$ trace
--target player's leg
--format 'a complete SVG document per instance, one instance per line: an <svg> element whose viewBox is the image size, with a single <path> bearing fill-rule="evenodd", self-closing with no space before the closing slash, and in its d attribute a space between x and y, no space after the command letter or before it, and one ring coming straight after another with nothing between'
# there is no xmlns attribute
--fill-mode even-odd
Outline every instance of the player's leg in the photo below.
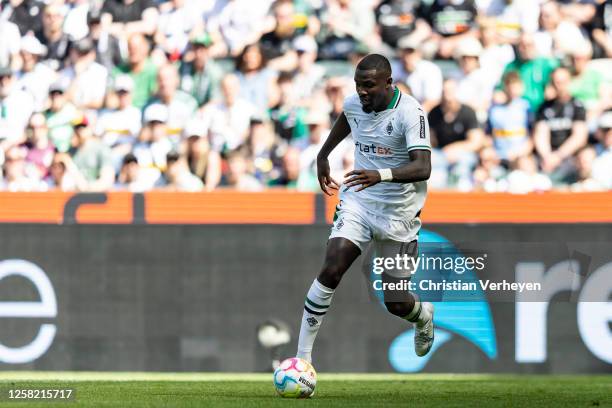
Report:
<svg viewBox="0 0 612 408"><path fill-rule="evenodd" d="M344 274L361 252L360 248L348 239L340 237L330 238L328 242L325 259L322 269L318 276L313 282L306 296L298 343L297 357L302 358L310 362L313 345L317 334L324 317L331 303L334 292Z"/></svg>
<svg viewBox="0 0 612 408"><path fill-rule="evenodd" d="M298 344L297 356L311 362L311 355L314 342L323 319L330 306L334 292L344 274L370 241L372 237L372 232L367 220L357 213L343 208L342 200L337 209L327 246L324 264L317 278L312 284L306 296Z"/></svg>
<svg viewBox="0 0 612 408"><path fill-rule="evenodd" d="M421 302L418 296L406 290L393 290L385 289L384 294L385 306L390 313L415 324L415 335L414 339L415 351L418 356L425 356L431 348L434 338L433 316L434 312L433 304L426 302ZM401 259L418 258L418 247L417 240L409 242L377 242L378 253L386 257L395 257L399 255ZM412 269L413 263L409 262L403 265L409 268L392 268L384 271L382 275L383 287L402 287L396 284L409 281L414 272ZM389 284L394 282L395 286L390 286Z"/></svg>

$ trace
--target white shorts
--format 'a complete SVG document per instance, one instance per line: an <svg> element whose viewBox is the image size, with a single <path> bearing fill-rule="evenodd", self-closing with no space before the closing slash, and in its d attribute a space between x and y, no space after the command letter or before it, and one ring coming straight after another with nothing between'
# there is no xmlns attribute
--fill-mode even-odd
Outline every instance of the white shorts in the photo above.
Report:
<svg viewBox="0 0 612 408"><path fill-rule="evenodd" d="M403 220L393 219L365 211L360 211L353 208L346 208L341 202L337 207L331 232L329 239L340 237L347 239L354 243L363 253L371 241L391 241L399 243L407 243L417 239L417 233L420 228L420 221L417 217L411 220Z"/></svg>

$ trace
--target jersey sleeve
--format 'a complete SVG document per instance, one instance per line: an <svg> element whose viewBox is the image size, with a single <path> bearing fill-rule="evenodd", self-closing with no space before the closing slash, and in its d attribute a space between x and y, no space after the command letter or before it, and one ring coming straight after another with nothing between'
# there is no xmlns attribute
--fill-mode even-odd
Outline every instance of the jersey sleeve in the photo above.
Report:
<svg viewBox="0 0 612 408"><path fill-rule="evenodd" d="M415 150L431 150L430 131L427 116L421 107L416 107L405 112L405 117L404 121L405 125L404 135L406 139L407 151Z"/></svg>

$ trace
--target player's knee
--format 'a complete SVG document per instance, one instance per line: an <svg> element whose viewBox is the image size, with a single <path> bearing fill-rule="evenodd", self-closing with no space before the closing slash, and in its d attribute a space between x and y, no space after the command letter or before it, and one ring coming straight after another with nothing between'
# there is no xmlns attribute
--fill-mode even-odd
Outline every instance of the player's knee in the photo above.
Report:
<svg viewBox="0 0 612 408"><path fill-rule="evenodd" d="M389 313L402 318L409 315L411 311L410 305L408 303L402 302L385 302L385 305Z"/></svg>
<svg viewBox="0 0 612 408"><path fill-rule="evenodd" d="M342 267L336 265L330 264L325 264L319 275L318 280L324 285L330 288L336 288L340 282L345 271Z"/></svg>

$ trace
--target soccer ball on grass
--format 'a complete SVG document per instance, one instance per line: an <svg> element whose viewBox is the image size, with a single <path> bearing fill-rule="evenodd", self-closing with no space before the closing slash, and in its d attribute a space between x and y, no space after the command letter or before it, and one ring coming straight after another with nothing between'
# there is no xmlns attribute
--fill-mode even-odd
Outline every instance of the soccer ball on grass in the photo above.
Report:
<svg viewBox="0 0 612 408"><path fill-rule="evenodd" d="M307 398L313 395L316 384L316 372L314 368L308 361L298 358L290 358L283 361L275 371L273 380L276 391L280 396L290 398Z"/></svg>

